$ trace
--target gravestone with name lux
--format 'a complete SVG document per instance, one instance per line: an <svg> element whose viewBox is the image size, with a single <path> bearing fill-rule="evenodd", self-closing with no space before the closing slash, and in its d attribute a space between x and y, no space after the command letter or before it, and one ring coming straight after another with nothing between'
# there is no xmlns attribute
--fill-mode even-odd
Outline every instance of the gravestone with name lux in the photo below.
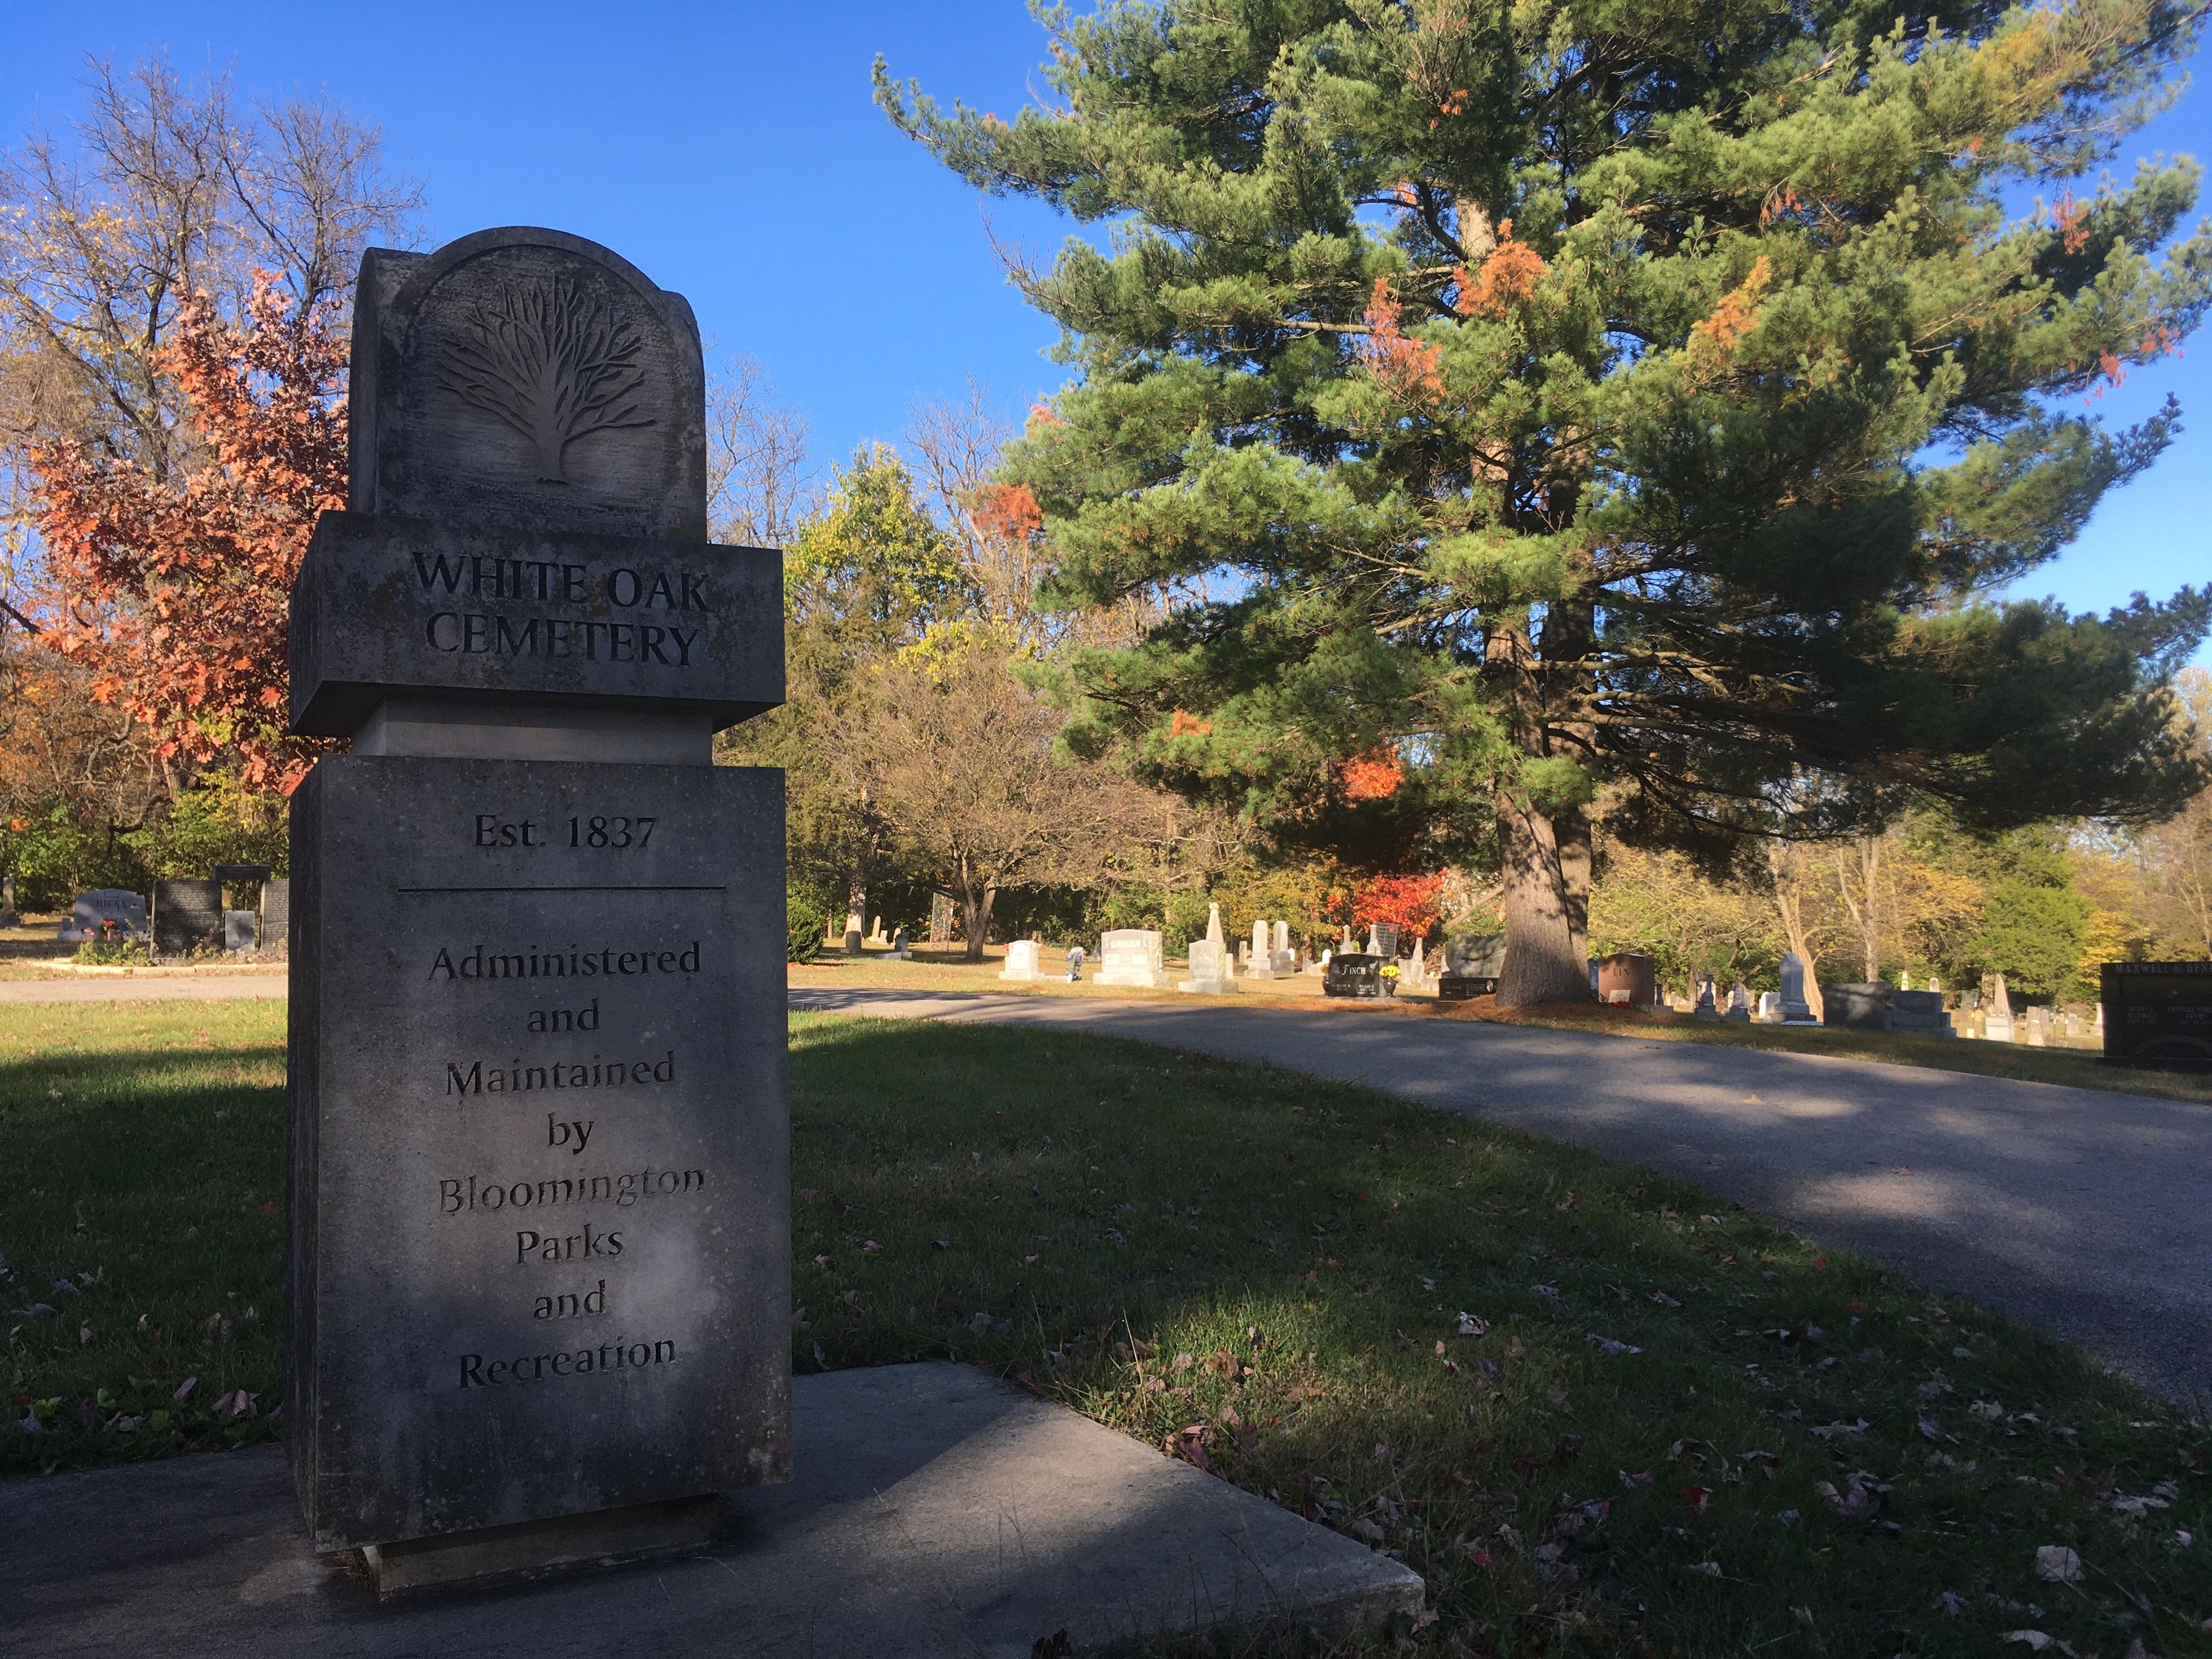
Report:
<svg viewBox="0 0 2212 1659"><path fill-rule="evenodd" d="M702 1525L720 1492L789 1478L789 1292L782 774L712 765L712 734L782 700L780 556L707 542L701 346L690 307L604 247L553 231L483 231L426 255L369 251L362 259L353 337L349 507L322 514L291 597L291 715L297 732L352 738L352 752L320 760L292 800L287 1442L298 1496L319 1549L362 1548L373 1573L466 1578L489 1558L478 1530L537 1522L547 1555L609 1559L638 1540Z"/></svg>

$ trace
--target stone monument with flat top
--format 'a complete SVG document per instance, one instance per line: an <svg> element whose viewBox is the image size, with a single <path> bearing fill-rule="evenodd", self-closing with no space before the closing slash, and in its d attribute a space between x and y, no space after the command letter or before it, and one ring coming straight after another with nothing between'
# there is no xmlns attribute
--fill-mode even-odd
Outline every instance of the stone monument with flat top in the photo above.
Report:
<svg viewBox="0 0 2212 1659"><path fill-rule="evenodd" d="M353 343L349 502L320 519L292 594L291 698L295 732L351 739L351 753L320 760L292 800L287 1439L295 1487L317 1549L359 1549L380 1590L550 1571L702 1543L728 1491L789 1478L789 1267L782 774L712 765L712 735L783 698L780 556L707 542L703 370L690 307L604 247L553 231L504 228L472 234L426 256L371 249L362 264Z"/></svg>

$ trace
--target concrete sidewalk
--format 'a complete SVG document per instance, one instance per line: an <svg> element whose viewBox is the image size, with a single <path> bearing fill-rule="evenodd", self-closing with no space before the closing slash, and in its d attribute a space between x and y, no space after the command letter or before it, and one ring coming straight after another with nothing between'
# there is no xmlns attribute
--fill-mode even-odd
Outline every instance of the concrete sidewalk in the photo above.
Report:
<svg viewBox="0 0 2212 1659"><path fill-rule="evenodd" d="M1138 1039L1233 1060L1268 1063L1370 1087L1512 1128L1540 1133L1696 1182L1814 1238L1865 1251L1917 1279L2081 1343L2150 1389L2206 1411L2212 1401L2212 1109L2189 1103L1841 1059L1461 1021L1372 1018L1328 1007L809 990L791 993L791 1007L830 1012L1031 1025Z"/></svg>
<svg viewBox="0 0 2212 1659"><path fill-rule="evenodd" d="M521 1659L627 1655L865 1659L1021 1659L1063 1629L1078 1654L1142 1634L1193 1632L1284 1616L1328 1632L1421 1609L1424 1580L1398 1561L1055 1405L1036 1400L965 1366L935 1362L795 1377L793 1481L735 1494L728 1534L705 1555L522 1587L445 1593L385 1606L310 1548L281 1447L268 1446L9 1483L0 1517L0 1656L234 1655L239 1659L410 1659L425 1655Z"/></svg>

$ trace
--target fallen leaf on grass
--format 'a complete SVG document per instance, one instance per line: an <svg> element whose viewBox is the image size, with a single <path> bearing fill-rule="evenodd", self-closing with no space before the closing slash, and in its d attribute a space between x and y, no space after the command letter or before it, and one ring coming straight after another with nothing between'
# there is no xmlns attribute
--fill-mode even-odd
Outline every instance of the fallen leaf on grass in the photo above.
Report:
<svg viewBox="0 0 2212 1659"><path fill-rule="evenodd" d="M186 1378L173 1394L173 1400L181 1402L187 1399L196 1386L198 1380L197 1376Z"/></svg>
<svg viewBox="0 0 2212 1659"><path fill-rule="evenodd" d="M1687 1571L1705 1576L1717 1577L1722 1576L1722 1568L1717 1560L1708 1560L1687 1565Z"/></svg>
<svg viewBox="0 0 2212 1659"><path fill-rule="evenodd" d="M2033 1651L2040 1651L2052 1645L2053 1638L2039 1630L2022 1629L2006 1632L2000 1638L2003 1643L2024 1644Z"/></svg>
<svg viewBox="0 0 2212 1659"><path fill-rule="evenodd" d="M1824 1481L1815 1485L1814 1492L1821 1497L1838 1519L1850 1524L1872 1520L1882 1508L1881 1486L1872 1475L1859 1471L1849 1476L1842 1492L1832 1483Z"/></svg>
<svg viewBox="0 0 2212 1659"><path fill-rule="evenodd" d="M1483 1321L1462 1310L1458 1314L1455 1334L1462 1336L1480 1336L1486 1334L1488 1328Z"/></svg>
<svg viewBox="0 0 2212 1659"><path fill-rule="evenodd" d="M1711 1490L1704 1486L1682 1486L1678 1488L1681 1498L1686 1507L1693 1514L1703 1513L1708 1506Z"/></svg>
<svg viewBox="0 0 2212 1659"><path fill-rule="evenodd" d="M1169 1455L1186 1462L1206 1474L1216 1474L1206 1450L1204 1441L1206 1428L1205 1424L1193 1424L1186 1427L1164 1443L1164 1449Z"/></svg>
<svg viewBox="0 0 2212 1659"><path fill-rule="evenodd" d="M1840 1437L1853 1437L1862 1435L1872 1425L1863 1417L1855 1423L1846 1424L1839 1421L1814 1427L1810 1431L1815 1436L1825 1440L1832 1440Z"/></svg>
<svg viewBox="0 0 2212 1659"><path fill-rule="evenodd" d="M2080 1558L2075 1551L2062 1546L2052 1545L2038 1547L2034 1559L2034 1570L2038 1578L2047 1583L2076 1583L2083 1577Z"/></svg>
<svg viewBox="0 0 2212 1659"><path fill-rule="evenodd" d="M1662 1291L1654 1290L1650 1294L1650 1300L1658 1305L1673 1308L1679 1308L1683 1304L1677 1299Z"/></svg>
<svg viewBox="0 0 2212 1659"><path fill-rule="evenodd" d="M1642 1352L1640 1347L1591 1332L1586 1334L1586 1341L1607 1356L1639 1355Z"/></svg>
<svg viewBox="0 0 2212 1659"><path fill-rule="evenodd" d="M216 1416L236 1419L255 1415L257 1395L240 1388L222 1396L211 1407Z"/></svg>

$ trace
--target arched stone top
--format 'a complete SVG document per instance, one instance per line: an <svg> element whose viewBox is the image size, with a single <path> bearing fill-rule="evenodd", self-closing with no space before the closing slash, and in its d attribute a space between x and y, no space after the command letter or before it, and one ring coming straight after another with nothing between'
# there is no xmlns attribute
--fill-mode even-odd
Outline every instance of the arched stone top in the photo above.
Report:
<svg viewBox="0 0 2212 1659"><path fill-rule="evenodd" d="M533 227L474 232L426 255L368 250L357 288L352 365L352 510L386 516L694 540L707 538L703 370L697 324L684 296L661 289L621 255L581 237Z"/></svg>

